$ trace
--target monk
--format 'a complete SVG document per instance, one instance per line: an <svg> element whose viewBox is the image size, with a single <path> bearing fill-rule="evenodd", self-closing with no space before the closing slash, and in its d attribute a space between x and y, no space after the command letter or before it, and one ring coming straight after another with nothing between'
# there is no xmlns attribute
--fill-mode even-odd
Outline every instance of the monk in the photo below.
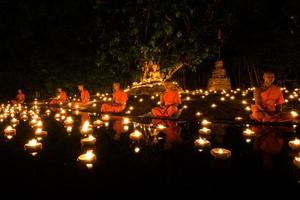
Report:
<svg viewBox="0 0 300 200"><path fill-rule="evenodd" d="M113 97L113 102L111 103L106 103L102 104L101 108L101 112L114 112L116 113L121 112L125 109L127 100L127 94L121 89L120 88L120 83L117 82L113 84L113 90L114 88Z"/></svg>
<svg viewBox="0 0 300 200"><path fill-rule="evenodd" d="M16 95L16 99L11 101L13 102L11 103L16 104L23 104L25 101L25 95L20 88L19 90L18 88L18 94Z"/></svg>
<svg viewBox="0 0 300 200"><path fill-rule="evenodd" d="M264 82L263 85L259 88L255 88L254 92L255 104L251 106L252 112L250 116L252 119L261 122L285 122L290 121L293 119L286 113L282 112L282 105L284 102L284 98L282 93L280 89L274 85L273 84L275 78L274 73L275 72L269 71L265 71L263 75Z"/></svg>
<svg viewBox="0 0 300 200"><path fill-rule="evenodd" d="M174 117L179 110L178 109L177 107L180 103L181 105L181 99L179 95L178 90L171 81L167 81L164 83L165 91L160 97L160 107L156 107L151 110L152 115L156 117Z"/></svg>
<svg viewBox="0 0 300 200"><path fill-rule="evenodd" d="M74 104L75 108L77 104L80 107L78 108L83 108L89 105L90 101L90 95L88 91L89 90L86 90L82 84L79 84L78 86L78 90L79 90L81 95L80 102L77 102Z"/></svg>
<svg viewBox="0 0 300 200"><path fill-rule="evenodd" d="M53 105L62 104L66 103L67 99L67 95L65 91L62 90L62 88L57 88L57 90L58 96L52 99L49 104Z"/></svg>

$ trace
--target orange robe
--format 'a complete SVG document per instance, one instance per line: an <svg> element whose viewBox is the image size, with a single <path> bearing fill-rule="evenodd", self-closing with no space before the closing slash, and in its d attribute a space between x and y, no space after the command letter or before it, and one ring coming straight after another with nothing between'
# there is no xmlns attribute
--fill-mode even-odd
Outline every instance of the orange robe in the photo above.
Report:
<svg viewBox="0 0 300 200"><path fill-rule="evenodd" d="M58 98L59 99L55 99L51 100L50 104L58 104L63 103L64 104L65 103L67 99L67 95L66 92L63 91L59 93Z"/></svg>
<svg viewBox="0 0 300 200"><path fill-rule="evenodd" d="M164 104L163 107L156 107L151 110L153 111L151 111L154 116L161 117L170 117L174 115L178 110L177 105L180 104L181 104L181 100L177 90L171 90L173 91L168 91L164 93L162 99Z"/></svg>
<svg viewBox="0 0 300 200"><path fill-rule="evenodd" d="M106 103L102 104L101 108L101 112L121 112L125 109L127 100L127 94L122 90L120 90L113 93L113 103Z"/></svg>
<svg viewBox="0 0 300 200"><path fill-rule="evenodd" d="M284 103L284 98L280 88L279 88L275 86L271 86L271 87L261 93L261 105L264 110L268 112L276 114L275 113L276 109L276 105L280 105ZM251 118L257 121L266 122L280 122L292 120L287 116L287 114L281 112L273 116L271 116L265 113L260 110L259 109L257 105L252 105L251 107L252 111Z"/></svg>
<svg viewBox="0 0 300 200"><path fill-rule="evenodd" d="M81 105L84 105L88 103L90 99L90 95L88 91L87 90L83 90L81 93L81 102L80 100Z"/></svg>
<svg viewBox="0 0 300 200"><path fill-rule="evenodd" d="M18 93L16 96L16 100L12 100L13 105L14 104L19 103L19 104L23 104L25 100L25 94L21 93Z"/></svg>

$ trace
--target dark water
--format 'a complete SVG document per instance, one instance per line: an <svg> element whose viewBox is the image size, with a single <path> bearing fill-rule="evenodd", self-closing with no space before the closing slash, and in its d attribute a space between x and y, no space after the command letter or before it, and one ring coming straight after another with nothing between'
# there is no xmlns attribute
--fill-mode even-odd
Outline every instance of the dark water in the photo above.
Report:
<svg viewBox="0 0 300 200"><path fill-rule="evenodd" d="M210 149L199 151L194 145L194 140L199 137L198 129L202 126L198 123L152 122L156 123L163 123L168 127L154 137L148 129L150 125L139 123L130 123L130 131L123 131L122 118L115 118L111 120L108 127L102 126L98 128L94 127L94 135L98 140L93 148L96 153L97 159L92 169L88 169L84 164L77 161L77 157L84 152L86 147L81 147L80 140L83 137L79 130L81 115L75 116L75 123L72 133L67 133L62 122L58 122L52 116L43 118L44 128L49 134L42 140L43 148L37 155L33 156L24 150L24 144L30 139L34 137L33 130L27 122L22 122L16 127L17 135L9 141L1 133L0 144L0 154L1 158L0 171L1 190L26 191L36 191L51 192L58 191L75 195L84 191L97 192L103 192L114 191L129 195L138 193L149 194L163 193L169 195L193 194L198 195L205 193L212 196L237 194L237 191L247 196L262 193L267 195L282 193L290 195L299 193L300 169L293 165L293 158L295 154L288 146L288 141L297 135L296 131L285 128L255 127L257 135L248 144L242 134L245 127L235 125L213 124L211 128L212 132L209 139L214 147L222 147L231 150L232 156L226 160L216 160L210 153ZM145 132L142 141L134 142L129 138L129 133L133 131L133 125ZM90 118L91 122L98 117L82 115L86 118ZM4 121L1 125L1 130L10 122ZM137 147L141 150L136 154Z"/></svg>

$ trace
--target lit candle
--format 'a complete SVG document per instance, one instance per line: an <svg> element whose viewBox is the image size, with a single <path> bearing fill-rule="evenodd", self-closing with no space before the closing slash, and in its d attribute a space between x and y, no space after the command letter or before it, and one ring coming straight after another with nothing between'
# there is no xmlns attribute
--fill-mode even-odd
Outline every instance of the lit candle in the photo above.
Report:
<svg viewBox="0 0 300 200"><path fill-rule="evenodd" d="M227 149L221 148L212 148L210 152L212 156L216 159L228 159L231 155L231 151Z"/></svg>
<svg viewBox="0 0 300 200"><path fill-rule="evenodd" d="M247 137L251 137L255 136L255 132L248 128L247 129L243 131L243 135Z"/></svg>
<svg viewBox="0 0 300 200"><path fill-rule="evenodd" d="M136 154L140 153L141 148L137 146L134 148L134 153L136 153Z"/></svg>
<svg viewBox="0 0 300 200"><path fill-rule="evenodd" d="M198 139L194 141L194 145L198 148L202 148L201 149L210 147L210 141L204 138L199 137Z"/></svg>
<svg viewBox="0 0 300 200"><path fill-rule="evenodd" d="M4 135L9 139L11 139L15 134L16 136L16 129L15 129L11 126L7 126L4 130Z"/></svg>
<svg viewBox="0 0 300 200"><path fill-rule="evenodd" d="M288 146L289 144L290 148L292 148L294 150L300 150L300 140L298 138L294 138L296 139L289 141Z"/></svg>
<svg viewBox="0 0 300 200"><path fill-rule="evenodd" d="M30 152L31 153L40 151L42 148L42 143L39 142L35 139L30 139L32 140L28 140L30 141L24 145L25 150Z"/></svg>
<svg viewBox="0 0 300 200"><path fill-rule="evenodd" d="M123 120L123 124L125 125L130 123L130 122L129 118L126 118L126 116Z"/></svg>
<svg viewBox="0 0 300 200"><path fill-rule="evenodd" d="M72 126L65 126L67 132L70 133L72 132Z"/></svg>
<svg viewBox="0 0 300 200"><path fill-rule="evenodd" d="M94 126L98 127L104 124L104 122L99 119L97 121L96 119L93 123Z"/></svg>
<svg viewBox="0 0 300 200"><path fill-rule="evenodd" d="M217 106L217 105L213 103L212 105L211 103L211 108L216 108Z"/></svg>
<svg viewBox="0 0 300 200"><path fill-rule="evenodd" d="M294 118L298 117L298 113L295 111L291 111L290 113L293 118Z"/></svg>
<svg viewBox="0 0 300 200"><path fill-rule="evenodd" d="M90 126L89 121L85 121L82 127L81 132L81 133L85 135L92 134L93 132L93 130Z"/></svg>
<svg viewBox="0 0 300 200"><path fill-rule="evenodd" d="M298 167L299 169L300 167L300 155L296 156L295 156L293 161L294 165Z"/></svg>
<svg viewBox="0 0 300 200"><path fill-rule="evenodd" d="M10 122L12 125L16 125L19 124L19 120L15 119L17 118L12 118Z"/></svg>
<svg viewBox="0 0 300 200"><path fill-rule="evenodd" d="M48 109L44 112L49 116L51 114L51 110Z"/></svg>
<svg viewBox="0 0 300 200"><path fill-rule="evenodd" d="M204 127L200 129L199 128L199 133L202 134L210 134L211 133L211 129Z"/></svg>
<svg viewBox="0 0 300 200"><path fill-rule="evenodd" d="M47 135L47 131L42 130L42 128L38 128L36 129L34 134L36 135L34 136L41 137L45 137Z"/></svg>
<svg viewBox="0 0 300 200"><path fill-rule="evenodd" d="M201 112L197 112L194 114L198 117L199 117L203 114Z"/></svg>
<svg viewBox="0 0 300 200"><path fill-rule="evenodd" d="M35 126L37 128L42 128L43 126L42 120L41 122L40 120L38 121L37 122Z"/></svg>
<svg viewBox="0 0 300 200"><path fill-rule="evenodd" d="M64 122L65 127L66 126L70 126L73 125L74 122L71 116L68 116Z"/></svg>
<svg viewBox="0 0 300 200"><path fill-rule="evenodd" d="M129 130L129 126L128 125L124 125L123 128L126 132L127 131Z"/></svg>
<svg viewBox="0 0 300 200"><path fill-rule="evenodd" d="M131 140L136 140L134 141L141 140L143 138L143 134L139 131L138 130L134 130L134 132L130 133L129 137L130 137Z"/></svg>
<svg viewBox="0 0 300 200"><path fill-rule="evenodd" d="M211 125L211 122L205 119L203 119L201 123L203 126L207 126Z"/></svg>
<svg viewBox="0 0 300 200"><path fill-rule="evenodd" d="M103 121L108 121L110 118L111 117L107 114L105 114L102 118Z"/></svg>
<svg viewBox="0 0 300 200"><path fill-rule="evenodd" d="M93 135L89 135L88 137L81 139L81 141L80 141L82 145L95 145L96 141L96 139Z"/></svg>
<svg viewBox="0 0 300 200"><path fill-rule="evenodd" d="M235 117L235 120L238 121L242 121L243 119L244 118L237 116L239 117Z"/></svg>
<svg viewBox="0 0 300 200"><path fill-rule="evenodd" d="M163 130L166 129L166 126L162 124L158 124L156 128L159 130Z"/></svg>
<svg viewBox="0 0 300 200"><path fill-rule="evenodd" d="M35 126L37 122L38 121L34 118L35 119L33 119L28 123L32 126Z"/></svg>
<svg viewBox="0 0 300 200"><path fill-rule="evenodd" d="M77 160L86 164L87 167L90 168L94 165L92 165L96 160L96 156L93 151L94 150L89 150L85 153L80 155Z"/></svg>

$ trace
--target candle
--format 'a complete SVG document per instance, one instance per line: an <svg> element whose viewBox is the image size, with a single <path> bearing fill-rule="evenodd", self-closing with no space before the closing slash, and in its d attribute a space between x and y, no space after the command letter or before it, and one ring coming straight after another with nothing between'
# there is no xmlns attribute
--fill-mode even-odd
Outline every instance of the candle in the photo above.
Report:
<svg viewBox="0 0 300 200"><path fill-rule="evenodd" d="M291 149L296 150L300 150L300 140L298 138L294 138L296 139L289 141L288 145L289 145Z"/></svg>
<svg viewBox="0 0 300 200"><path fill-rule="evenodd" d="M17 118L12 118L10 122L12 125L16 125L19 124L19 120L15 119Z"/></svg>
<svg viewBox="0 0 300 200"><path fill-rule="evenodd" d="M217 105L213 103L212 105L211 103L211 108L216 108L217 106Z"/></svg>
<svg viewBox="0 0 300 200"><path fill-rule="evenodd" d="M42 120L41 122L40 120L38 121L37 122L35 126L37 128L42 128L43 126Z"/></svg>
<svg viewBox="0 0 300 200"><path fill-rule="evenodd" d="M72 132L72 126L65 126L67 132L70 133Z"/></svg>
<svg viewBox="0 0 300 200"><path fill-rule="evenodd" d="M94 121L93 124L94 126L98 127L104 124L104 122L98 119L99 120Z"/></svg>
<svg viewBox="0 0 300 200"><path fill-rule="evenodd" d="M134 148L134 153L138 154L140 152L141 148L137 146Z"/></svg>
<svg viewBox="0 0 300 200"><path fill-rule="evenodd" d="M216 159L228 159L231 155L231 151L227 149L221 148L212 148L210 152L212 156Z"/></svg>
<svg viewBox="0 0 300 200"><path fill-rule="evenodd" d="M66 126L70 126L73 125L74 122L71 116L68 116L64 122L65 127Z"/></svg>
<svg viewBox="0 0 300 200"><path fill-rule="evenodd" d="M105 114L102 118L103 121L108 121L110 118L111 117L107 114Z"/></svg>
<svg viewBox="0 0 300 200"><path fill-rule="evenodd" d="M247 137L251 137L255 136L255 132L248 128L247 129L243 131L243 135Z"/></svg>
<svg viewBox="0 0 300 200"><path fill-rule="evenodd" d="M39 137L43 137L47 136L47 131L42 130L42 128L38 128L36 129L34 135L35 133L35 136Z"/></svg>
<svg viewBox="0 0 300 200"><path fill-rule="evenodd" d="M294 118L298 117L298 113L295 111L291 111L290 113L293 118Z"/></svg>
<svg viewBox="0 0 300 200"><path fill-rule="evenodd" d="M24 145L24 148L25 150L30 152L31 153L37 152L41 150L42 148L42 143L39 142L35 139L30 139L32 140L28 140L30 141Z"/></svg>
<svg viewBox="0 0 300 200"><path fill-rule="evenodd" d="M136 140L134 141L141 140L143 138L143 134L138 130L134 130L134 132L130 133L130 135L129 136L131 140Z"/></svg>
<svg viewBox="0 0 300 200"><path fill-rule="evenodd" d="M96 141L96 139L93 135L89 135L88 137L81 139L81 145L95 145Z"/></svg>
<svg viewBox="0 0 300 200"><path fill-rule="evenodd" d="M200 129L199 128L199 133L202 134L210 134L211 133L211 129L204 127Z"/></svg>
<svg viewBox="0 0 300 200"><path fill-rule="evenodd" d="M166 127L166 126L162 124L158 124L156 128L161 131L167 128Z"/></svg>
<svg viewBox="0 0 300 200"><path fill-rule="evenodd" d="M123 120L123 124L125 125L130 123L130 119L125 117Z"/></svg>
<svg viewBox="0 0 300 200"><path fill-rule="evenodd" d="M47 116L48 114L48 117L51 113L51 110L49 109L48 108L45 112Z"/></svg>
<svg viewBox="0 0 300 200"><path fill-rule="evenodd" d="M210 141L204 138L200 137L198 139L194 141L194 145L199 148L203 149L204 148L210 147Z"/></svg>
<svg viewBox="0 0 300 200"><path fill-rule="evenodd" d="M129 130L129 126L128 125L124 125L123 128L126 132L127 131Z"/></svg>
<svg viewBox="0 0 300 200"><path fill-rule="evenodd" d="M201 123L203 126L207 126L211 125L211 122L205 119L203 119Z"/></svg>
<svg viewBox="0 0 300 200"><path fill-rule="evenodd" d="M93 151L94 150L89 150L85 153L80 155L77 160L86 164L87 167L90 168L94 165L93 164L96 160L96 156Z"/></svg>
<svg viewBox="0 0 300 200"><path fill-rule="evenodd" d="M85 121L82 127L81 132L81 133L85 135L92 134L93 132L93 130L90 126L89 121Z"/></svg>
<svg viewBox="0 0 300 200"><path fill-rule="evenodd" d="M203 114L201 112L197 112L194 114L198 117L199 117Z"/></svg>
<svg viewBox="0 0 300 200"><path fill-rule="evenodd" d="M12 139L14 135L15 137L16 134L16 129L12 128L12 126L7 126L4 130L4 136L8 139Z"/></svg>
<svg viewBox="0 0 300 200"><path fill-rule="evenodd" d="M30 126L35 126L37 122L38 121L34 118L29 122Z"/></svg>
<svg viewBox="0 0 300 200"><path fill-rule="evenodd" d="M298 167L299 169L300 167L300 155L296 156L295 156L293 161L294 165Z"/></svg>
<svg viewBox="0 0 300 200"><path fill-rule="evenodd" d="M236 119L234 120L238 121L242 121L243 119L243 118L238 116L234 118Z"/></svg>

